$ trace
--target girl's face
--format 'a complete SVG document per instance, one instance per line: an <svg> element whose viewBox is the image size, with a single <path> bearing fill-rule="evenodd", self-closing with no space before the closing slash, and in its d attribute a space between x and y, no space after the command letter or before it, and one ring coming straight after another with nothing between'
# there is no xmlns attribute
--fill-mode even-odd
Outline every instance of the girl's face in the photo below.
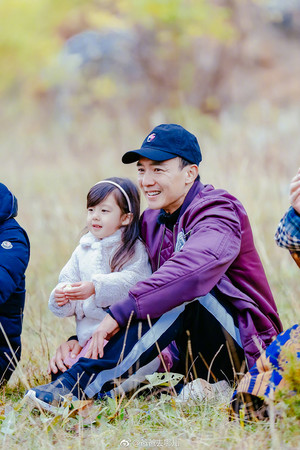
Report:
<svg viewBox="0 0 300 450"><path fill-rule="evenodd" d="M90 232L97 238L102 239L111 235L115 233L120 227L128 225L130 222L130 214L123 214L115 199L113 193L110 193L103 201L92 207L88 207L87 218L87 227Z"/></svg>

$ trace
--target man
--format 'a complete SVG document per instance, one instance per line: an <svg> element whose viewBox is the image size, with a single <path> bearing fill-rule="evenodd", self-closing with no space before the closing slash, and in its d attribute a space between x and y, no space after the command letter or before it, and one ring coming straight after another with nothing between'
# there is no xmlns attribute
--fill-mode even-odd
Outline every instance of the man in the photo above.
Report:
<svg viewBox="0 0 300 450"><path fill-rule="evenodd" d="M297 173L291 181L290 188L290 201L291 205L287 212L283 216L279 224L275 235L275 239L278 246L283 247L288 249L299 267L300 267L300 167Z"/></svg>
<svg viewBox="0 0 300 450"><path fill-rule="evenodd" d="M267 348L261 355L256 362L242 379L233 395L231 405L231 412L232 416L239 416L240 409L244 408L245 414L245 418L257 418L262 419L269 416L268 408L269 400L273 401L279 398L278 393L282 390L281 401L283 398L283 391L288 392L288 398L297 393L292 385L293 381L286 377L289 367L289 362L293 360L295 365L296 359L300 360L300 324L294 324L293 326L278 335L274 341ZM300 267L300 168L297 174L292 178L290 185L290 200L291 206L281 219L276 231L275 236L276 243L281 247L288 249L299 267Z"/></svg>
<svg viewBox="0 0 300 450"><path fill-rule="evenodd" d="M193 376L213 380L234 379L234 370L240 370L243 359L251 366L259 355L261 345L264 349L282 329L274 301L258 255L254 246L251 229L245 210L238 200L225 191L201 184L197 168L203 157L196 137L179 125L164 124L157 127L147 136L139 150L126 152L122 160L125 164L137 162L139 185L146 198L149 207L141 217L141 236L147 246L154 274L146 280L137 284L130 292L128 297L109 308L108 313L93 336L92 343L87 356L94 359L82 358L70 369L59 375L55 382L31 390L27 395L47 408L59 403L60 397L71 391L78 397L83 393L90 398L106 393L113 395L113 380L135 372L139 365L145 365L157 355L157 346L162 349L175 339L179 351L180 361L175 371L187 374L191 369ZM63 371L62 359L67 349L75 349L76 341L71 341L59 349L50 363L51 370L55 373L59 369ZM110 340L103 350L104 339Z"/></svg>
<svg viewBox="0 0 300 450"><path fill-rule="evenodd" d="M29 260L30 246L27 234L20 226L14 218L17 214L18 209L17 200L4 184L0 183L0 385L9 379L21 355L21 335L25 298L25 272Z"/></svg>

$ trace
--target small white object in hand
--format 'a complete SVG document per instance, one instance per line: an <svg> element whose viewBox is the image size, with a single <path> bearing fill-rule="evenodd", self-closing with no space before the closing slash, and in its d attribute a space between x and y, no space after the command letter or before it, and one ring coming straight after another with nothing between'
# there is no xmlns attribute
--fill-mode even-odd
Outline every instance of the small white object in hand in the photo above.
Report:
<svg viewBox="0 0 300 450"><path fill-rule="evenodd" d="M68 291L72 289L73 288L71 284L67 284L63 287L63 291Z"/></svg>

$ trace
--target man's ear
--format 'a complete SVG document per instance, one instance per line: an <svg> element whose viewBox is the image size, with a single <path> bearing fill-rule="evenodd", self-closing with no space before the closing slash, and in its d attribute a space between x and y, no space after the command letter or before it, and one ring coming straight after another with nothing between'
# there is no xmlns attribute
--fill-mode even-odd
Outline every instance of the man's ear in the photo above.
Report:
<svg viewBox="0 0 300 450"><path fill-rule="evenodd" d="M196 164L193 164L186 166L186 184L189 184L194 182L197 177L199 173L199 169L197 165Z"/></svg>
<svg viewBox="0 0 300 450"><path fill-rule="evenodd" d="M130 224L131 223L133 218L133 214L131 213L126 213L128 214L124 214L122 220L121 219L121 224L122 226L126 226Z"/></svg>

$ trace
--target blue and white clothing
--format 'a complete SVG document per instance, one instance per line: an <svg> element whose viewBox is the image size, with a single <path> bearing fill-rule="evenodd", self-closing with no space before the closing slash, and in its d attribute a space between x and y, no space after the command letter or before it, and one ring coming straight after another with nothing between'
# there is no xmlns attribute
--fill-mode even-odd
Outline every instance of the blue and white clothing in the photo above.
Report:
<svg viewBox="0 0 300 450"><path fill-rule="evenodd" d="M292 206L286 213L282 218L279 224L275 235L275 239L278 246L287 248L292 251L300 251L300 216Z"/></svg>

